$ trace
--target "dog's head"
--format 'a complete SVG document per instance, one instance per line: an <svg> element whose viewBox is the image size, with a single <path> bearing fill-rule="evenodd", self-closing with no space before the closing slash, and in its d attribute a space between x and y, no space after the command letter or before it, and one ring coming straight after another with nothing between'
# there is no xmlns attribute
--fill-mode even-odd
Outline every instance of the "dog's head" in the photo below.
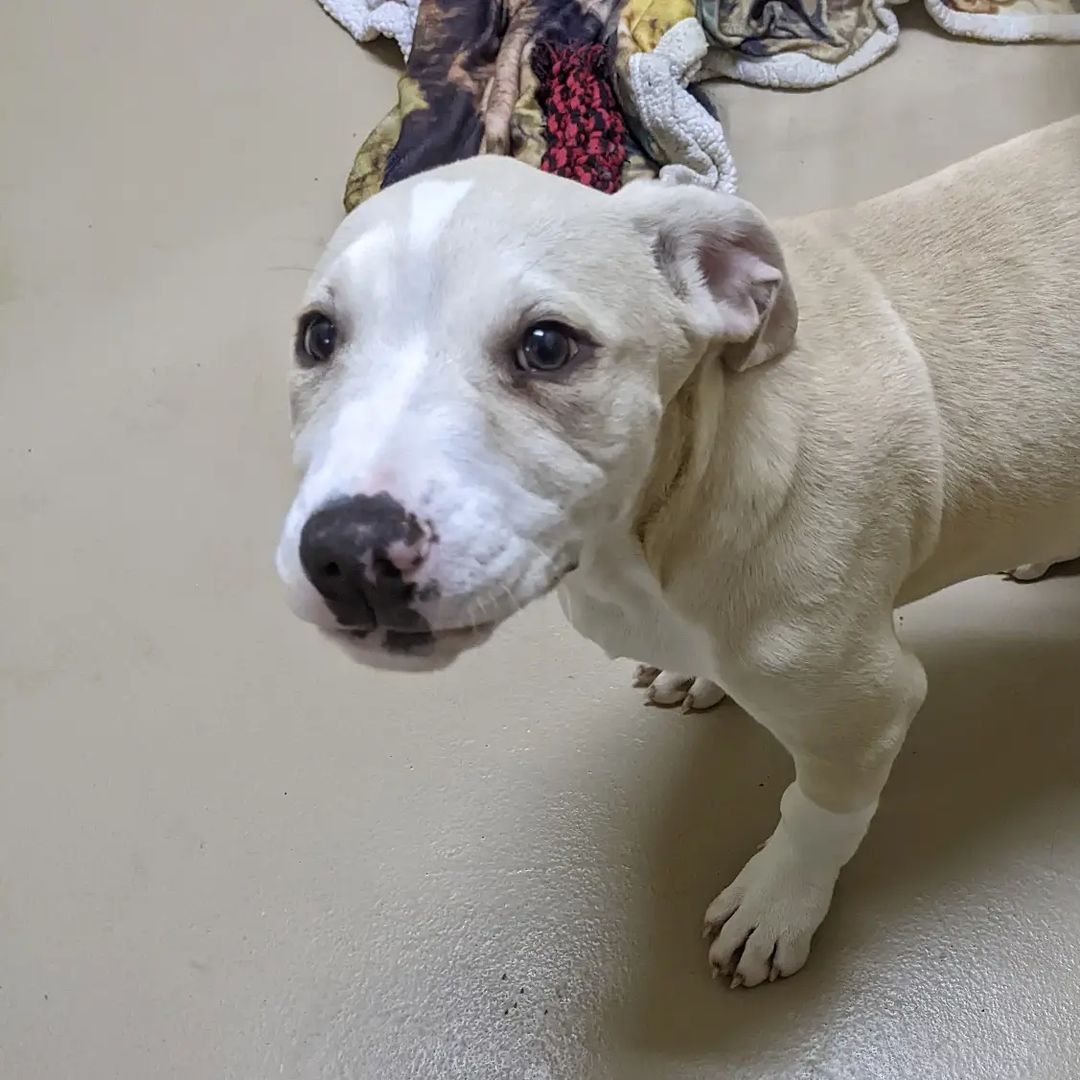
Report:
<svg viewBox="0 0 1080 1080"><path fill-rule="evenodd" d="M653 457L662 411L698 363L716 361L741 370L784 350L794 333L795 309L777 243L758 212L741 200L694 188L642 181L611 197L505 159L480 158L397 184L356 209L340 226L312 278L297 325L292 399L296 457L305 474L282 533L277 562L294 610L338 639L359 659L374 665L427 670L443 666L572 570L588 537L632 513Z"/></svg>

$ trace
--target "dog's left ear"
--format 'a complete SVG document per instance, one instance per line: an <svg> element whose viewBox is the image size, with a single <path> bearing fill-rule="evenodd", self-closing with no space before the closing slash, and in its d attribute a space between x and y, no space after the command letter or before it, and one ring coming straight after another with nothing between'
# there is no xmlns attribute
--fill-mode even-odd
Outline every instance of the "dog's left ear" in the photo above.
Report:
<svg viewBox="0 0 1080 1080"><path fill-rule="evenodd" d="M726 365L739 372L782 354L792 345L798 320L797 306L777 239L759 211L745 200L700 187L653 181L636 181L615 196L652 248L654 259L678 299L685 305L692 329L717 345Z"/></svg>

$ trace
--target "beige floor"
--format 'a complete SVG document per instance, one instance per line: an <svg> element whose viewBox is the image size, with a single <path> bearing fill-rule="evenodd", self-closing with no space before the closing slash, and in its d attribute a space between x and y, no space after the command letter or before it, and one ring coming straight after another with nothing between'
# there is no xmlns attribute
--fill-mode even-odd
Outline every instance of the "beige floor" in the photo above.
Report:
<svg viewBox="0 0 1080 1080"><path fill-rule="evenodd" d="M687 719L644 709L626 674L564 627L552 604L525 613L485 650L439 678L390 677L354 669L286 614L271 569L271 550L290 486L283 382L292 305L330 227L353 146L392 101L394 71L354 45L309 0L7 1L0 16L0 261L3 743L0 752L0 1076L7 1080L329 1080L679 1080L683 1078L1067 1078L1080 1072L1080 576L1023 587L987 580L942 595L906 616L934 686L866 846L848 870L809 967L790 983L730 993L710 981L697 931L702 908L770 829L789 765L767 737L734 709ZM937 38L912 9L900 52L850 84L803 97L722 87L745 192L772 212L808 209L881 190L1080 107L1080 48L974 46Z"/></svg>

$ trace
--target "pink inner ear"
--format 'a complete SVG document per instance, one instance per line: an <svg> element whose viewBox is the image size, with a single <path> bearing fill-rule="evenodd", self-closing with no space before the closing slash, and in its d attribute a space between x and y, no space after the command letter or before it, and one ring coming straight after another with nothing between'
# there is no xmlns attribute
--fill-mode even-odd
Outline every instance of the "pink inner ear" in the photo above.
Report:
<svg viewBox="0 0 1080 1080"><path fill-rule="evenodd" d="M756 333L766 315L777 284L783 279L780 271L763 260L750 249L721 236L713 235L704 238L698 252L698 261L705 283L717 306L721 332L732 341L746 341Z"/></svg>

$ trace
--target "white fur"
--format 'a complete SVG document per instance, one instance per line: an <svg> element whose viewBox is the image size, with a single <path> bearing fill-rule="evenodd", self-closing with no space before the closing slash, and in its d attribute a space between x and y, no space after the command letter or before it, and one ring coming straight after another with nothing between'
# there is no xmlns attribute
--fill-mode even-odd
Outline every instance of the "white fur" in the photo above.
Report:
<svg viewBox="0 0 1080 1080"><path fill-rule="evenodd" d="M410 214L408 224L408 237L412 246L423 251L429 249L446 228L454 213L472 186L469 181L424 180L414 187L410 196Z"/></svg>
<svg viewBox="0 0 1080 1080"><path fill-rule="evenodd" d="M832 813L814 804L795 783L790 784L782 797L780 822L762 849L752 857L738 877L710 905L705 914L706 934L713 939L708 953L715 973L731 977L733 986L752 986L796 972L806 960L815 929L828 910L838 873L857 851L876 810L876 801L865 807L845 813Z"/></svg>
<svg viewBox="0 0 1080 1080"><path fill-rule="evenodd" d="M344 290L349 291L356 281L363 281L366 288L384 299L391 279L386 273L371 275L367 272L370 267L385 268L390 265L397 243L397 233L388 223L381 223L361 235L348 246L341 256L338 278Z"/></svg>
<svg viewBox="0 0 1080 1080"><path fill-rule="evenodd" d="M401 426L406 423L410 408L425 379L427 354L423 338L413 339L387 361L387 371L372 379L369 391L361 398L346 400L327 430L304 442L306 473L287 516L280 540L276 560L278 571L287 586L291 607L300 617L328 629L334 627L334 621L303 573L298 554L300 533L309 515L334 499L356 493L357 479L387 474L403 448L407 452L411 440L402 437Z"/></svg>
<svg viewBox="0 0 1080 1080"><path fill-rule="evenodd" d="M571 576L558 596L567 617L579 632L599 644L610 658L648 657L662 671L694 671L715 677L712 643L707 631L693 625L666 603L659 584L645 562L638 547L619 525L601 532L584 547L578 572Z"/></svg>

